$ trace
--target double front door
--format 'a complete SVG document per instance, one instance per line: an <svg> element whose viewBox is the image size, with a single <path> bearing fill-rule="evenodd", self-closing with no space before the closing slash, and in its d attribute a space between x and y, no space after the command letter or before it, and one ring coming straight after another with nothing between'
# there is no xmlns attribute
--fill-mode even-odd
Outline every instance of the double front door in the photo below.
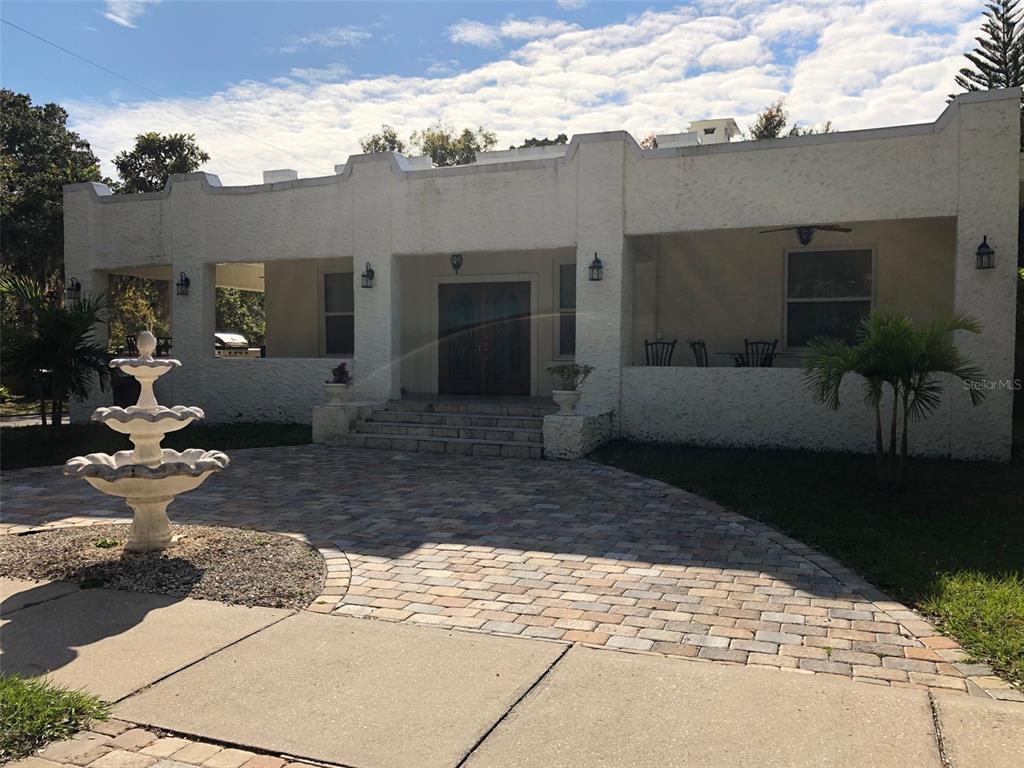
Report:
<svg viewBox="0 0 1024 768"><path fill-rule="evenodd" d="M443 284L439 285L439 390L441 394L530 395L530 282L487 282Z"/></svg>

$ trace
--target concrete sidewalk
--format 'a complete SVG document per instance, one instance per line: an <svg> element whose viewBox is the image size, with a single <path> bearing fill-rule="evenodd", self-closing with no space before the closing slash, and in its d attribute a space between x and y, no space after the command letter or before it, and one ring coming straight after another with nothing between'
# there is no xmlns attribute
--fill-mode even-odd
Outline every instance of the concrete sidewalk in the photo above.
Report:
<svg viewBox="0 0 1024 768"><path fill-rule="evenodd" d="M271 753L360 768L495 768L527 766L699 766L706 768L745 766L891 766L902 768L1016 768L1020 765L1020 735L1024 730L1024 705L857 683L846 680L587 647L327 615L240 608L201 601L108 591L3 583L2 665L5 671L48 672L58 681L86 688L116 702L115 716L183 735Z"/></svg>

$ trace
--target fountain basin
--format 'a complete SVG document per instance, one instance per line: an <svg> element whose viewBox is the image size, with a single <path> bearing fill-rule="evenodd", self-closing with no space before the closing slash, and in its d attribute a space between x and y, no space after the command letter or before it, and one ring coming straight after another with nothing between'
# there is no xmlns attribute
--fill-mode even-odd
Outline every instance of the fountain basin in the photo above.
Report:
<svg viewBox="0 0 1024 768"><path fill-rule="evenodd" d="M172 541L172 532L166 509L177 495L197 488L213 473L227 467L230 461L223 452L192 449L180 452L163 448L159 465L152 466L136 463L134 451L122 451L112 454L95 453L71 459L65 464L64 474L70 477L84 479L97 489L106 494L123 498L135 513L126 550L134 552L147 552L165 550Z"/></svg>

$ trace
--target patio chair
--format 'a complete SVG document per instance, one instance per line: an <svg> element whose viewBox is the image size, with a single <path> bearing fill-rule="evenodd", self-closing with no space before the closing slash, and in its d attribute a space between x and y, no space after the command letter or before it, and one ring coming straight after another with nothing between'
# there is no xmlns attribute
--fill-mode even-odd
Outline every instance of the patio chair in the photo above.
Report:
<svg viewBox="0 0 1024 768"><path fill-rule="evenodd" d="M775 352L778 343L777 339L770 342L766 341L750 341L746 339L744 341L745 353L741 356L737 355L732 355L737 366L744 367L773 367ZM742 357L742 363L737 360Z"/></svg>
<svg viewBox="0 0 1024 768"><path fill-rule="evenodd" d="M156 357L169 357L173 346L172 341L172 337L168 336L157 337L157 344L155 354Z"/></svg>
<svg viewBox="0 0 1024 768"><path fill-rule="evenodd" d="M123 354L129 357L137 357L139 353L137 345L137 338L133 335L126 335L123 347Z"/></svg>
<svg viewBox="0 0 1024 768"><path fill-rule="evenodd" d="M646 365L651 366L666 367L671 365L672 358L677 341L673 339L671 342L661 341L651 341L645 340L645 347Z"/></svg>
<svg viewBox="0 0 1024 768"><path fill-rule="evenodd" d="M687 342L694 356L696 367L709 367L709 362L708 353L706 343L702 338Z"/></svg>

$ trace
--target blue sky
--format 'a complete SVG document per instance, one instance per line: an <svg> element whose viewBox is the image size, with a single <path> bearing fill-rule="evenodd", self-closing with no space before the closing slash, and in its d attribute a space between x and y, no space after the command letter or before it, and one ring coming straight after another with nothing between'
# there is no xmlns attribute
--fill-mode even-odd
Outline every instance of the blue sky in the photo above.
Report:
<svg viewBox="0 0 1024 768"><path fill-rule="evenodd" d="M784 95L794 117L809 124L832 120L842 129L931 121L941 112L955 72L979 27L981 0L695 0L689 3L590 2L586 1L491 3L205 2L114 0L107 2L7 2L2 5L2 17L148 87L144 91L58 51L4 24L1 30L3 86L30 93L36 102L57 101L69 110L73 127L89 140L109 171L109 158L143 130L192 131L213 157L208 167L227 183L253 183L264 168L293 167L304 176L325 174L358 148L358 138L388 121L403 135L439 120L456 125L482 125L498 132L503 147L529 136L625 128L635 135L681 130L694 118L733 116L745 129L758 109Z"/></svg>

